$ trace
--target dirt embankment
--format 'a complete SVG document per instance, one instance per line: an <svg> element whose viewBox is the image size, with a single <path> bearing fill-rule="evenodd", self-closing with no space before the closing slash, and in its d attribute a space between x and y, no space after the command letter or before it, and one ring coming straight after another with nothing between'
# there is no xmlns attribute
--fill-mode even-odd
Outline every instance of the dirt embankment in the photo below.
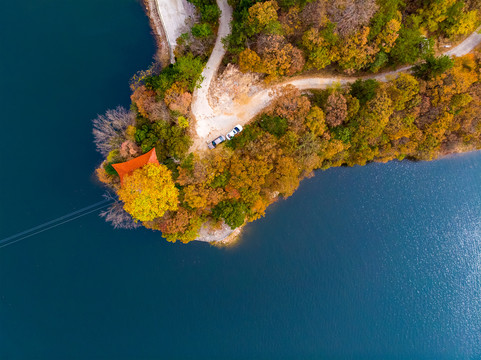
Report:
<svg viewBox="0 0 481 360"><path fill-rule="evenodd" d="M144 0L144 4L146 9L147 14L150 20L150 24L157 44L156 60L164 67L168 66L171 60L170 57L170 50L166 35L164 30L158 9L156 0Z"/></svg>

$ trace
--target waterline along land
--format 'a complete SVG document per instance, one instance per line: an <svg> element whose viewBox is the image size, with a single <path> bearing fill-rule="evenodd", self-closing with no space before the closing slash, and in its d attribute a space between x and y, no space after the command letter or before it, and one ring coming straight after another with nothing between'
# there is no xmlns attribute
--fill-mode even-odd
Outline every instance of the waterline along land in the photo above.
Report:
<svg viewBox="0 0 481 360"><path fill-rule="evenodd" d="M168 241L223 241L246 223L264 216L269 205L294 193L302 179L311 176L316 169L409 159L430 160L453 153L481 149L481 54L475 49L481 41L479 30L481 16L477 1L445 1L422 4L396 1L380 2L373 0L354 1L346 5L341 1L262 1L193 0L188 3L178 0L156 3L162 21L151 20L152 26L163 26L156 34L166 34L166 41L158 41L169 47L171 65L141 73L132 80L131 110L116 108L94 120L95 142L105 160L97 170L98 178L118 194L119 202L102 214L117 227L135 227L141 224L150 229L159 230ZM225 141L225 135L237 126L240 130L232 139Z"/></svg>
<svg viewBox="0 0 481 360"><path fill-rule="evenodd" d="M138 0L24 1L4 2L0 16L3 27L0 62L3 108L0 188L0 240L9 239L0 245L0 359L16 360L155 359L238 360L293 359L357 360L400 359L441 360L481 358L481 151L445 156L435 161L368 161L365 166L330 167L302 180L294 195L271 204L263 217L243 227L240 240L235 245L218 247L195 240L187 244L164 241L161 232L146 229L139 220L135 230L113 229L125 204L117 201L106 220L97 216L106 190L92 171L107 159L94 146L91 120L120 105L127 110L109 113L109 121L129 112L134 95L132 142L141 150L118 160L123 163L149 153L153 143L157 160L176 176L174 164L188 170L188 159L164 155L176 144L164 142L165 131L176 133L152 118L172 121L171 109L161 110L162 92L148 86L171 63L168 50L164 66L149 67L158 49L143 6ZM265 72L240 71L239 54L257 53L264 71L274 72L272 52L263 50L265 33L248 34L240 27L254 3L246 2L246 11L232 3L233 37L208 91L208 101L213 111L234 108L264 89L294 80L327 77L371 77L411 65L393 63L404 51L390 50L387 64L376 73L367 68L349 74L335 61L322 69L306 68L297 74L268 79ZM260 164L262 154L249 152L261 141L268 157L276 147L263 139L282 139L282 153L274 159L302 159L301 152L308 153L307 129L298 133L289 115L251 119L234 138L209 151L205 143L233 130L214 132L204 141L196 140L196 125L190 104L187 131L198 158L234 152L236 165L248 156ZM427 81L415 75L422 101L431 105L421 107L412 129L426 129L447 111L462 128L447 130L440 149L448 154L450 144L476 129L477 111L468 127L469 111L477 102L475 82L466 92L474 99L459 112L453 108L460 97L455 94L474 79L458 77L470 68L454 65L442 77ZM301 98L322 109L327 130L312 140L315 146L341 138L352 146L344 152L346 159L355 154L356 139L343 138L344 132L362 128L368 102L355 87L333 85L333 89L301 90ZM326 20L316 30L326 29L328 19L340 21L336 8L325 7L334 1L297 3L297 11L278 1L277 20L282 26L283 47L300 49L305 60L314 59L302 43L302 37L322 16L308 14L325 14ZM237 172L202 187L201 180L188 188L174 180L179 210L165 212L183 224L177 212L205 216L204 208L186 208L185 195L193 206L193 190L211 191L212 186L221 194L242 190L241 205L249 201L244 194L264 199L276 173L273 169L265 178L258 194L235 188ZM442 37L452 23L440 10L439 29L412 26L406 29L431 39L435 57L454 49L470 35ZM327 99L335 89L350 104L349 94L361 103L356 117L329 128ZM392 140L396 126L407 135L401 121L417 108L410 102L392 114L376 148L384 153L388 139L394 151L414 136ZM189 48L196 58L203 45L208 53L214 46L220 26L211 24L212 36L196 38L190 32L176 50L176 68L189 72L180 50ZM428 21L426 13L405 0L406 7L398 7L402 24L416 16ZM376 50L375 30L392 20L386 15L362 24L371 28L366 44ZM381 89L397 104L393 85L381 81L373 98L378 105ZM210 241L218 233L202 226L198 236ZM133 74L148 77L132 90L129 85ZM336 32L346 40L355 36L341 25ZM458 17L469 13L474 2L465 1ZM289 11L294 22L293 34L284 26ZM204 174L196 159L193 171L200 180ZM243 138L255 123L256 139ZM377 13L385 6L395 2L377 2ZM408 32L400 29L398 38L410 39ZM12 244L19 239L52 226L56 226ZM203 26L194 31L197 35L210 31ZM147 114L147 118L138 117L136 107ZM136 134L144 124L151 130ZM268 31L278 31L275 21ZM186 124L175 115L175 124ZM250 188L260 183L253 177ZM121 183L115 173L111 181ZM334 46L335 54L344 40ZM470 51L477 65L477 53Z"/></svg>

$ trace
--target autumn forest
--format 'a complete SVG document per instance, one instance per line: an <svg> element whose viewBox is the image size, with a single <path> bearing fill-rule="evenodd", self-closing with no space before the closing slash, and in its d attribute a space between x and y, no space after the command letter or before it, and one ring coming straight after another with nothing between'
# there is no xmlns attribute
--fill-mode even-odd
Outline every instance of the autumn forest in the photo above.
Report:
<svg viewBox="0 0 481 360"><path fill-rule="evenodd" d="M476 51L461 57L442 56L447 47L460 42L480 25L480 1L432 0L282 0L276 1L228 0L233 9L231 34L223 41L227 50L222 67L233 63L242 73L257 73L267 87L294 76L339 75L353 78L347 85L335 84L325 89L301 91L292 85L279 88L274 101L246 125L241 133L212 150L196 151L192 146L196 137L191 105L194 91L202 80L201 74L215 42L220 12L214 0L190 0L197 9L197 18L190 31L179 37L175 51L176 63L162 67L157 65L135 75L131 83L131 108L110 110L94 119L94 135L96 146L105 159L96 171L98 179L115 192L120 200L102 215L116 227L132 228L141 225L160 232L169 241L189 242L196 239L203 225L215 229L226 225L232 229L264 216L269 205L294 193L302 179L313 175L315 170L394 160L432 160L447 154L481 149L481 52ZM146 153L154 148L160 164L148 164L125 177L121 186L118 174L112 165L124 162ZM411 70L382 82L370 77L377 73L394 69L406 65L414 65Z"/></svg>

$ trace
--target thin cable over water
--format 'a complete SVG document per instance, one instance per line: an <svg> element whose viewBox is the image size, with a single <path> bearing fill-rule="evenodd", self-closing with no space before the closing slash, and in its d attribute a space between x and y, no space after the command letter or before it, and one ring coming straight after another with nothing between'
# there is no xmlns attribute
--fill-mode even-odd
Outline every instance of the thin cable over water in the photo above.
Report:
<svg viewBox="0 0 481 360"><path fill-rule="evenodd" d="M111 199L106 199L101 201L70 213L50 221L44 223L32 228L0 240L0 248L7 246L50 229L74 220L99 210L106 207L110 205L114 201ZM93 210L89 210L93 208Z"/></svg>

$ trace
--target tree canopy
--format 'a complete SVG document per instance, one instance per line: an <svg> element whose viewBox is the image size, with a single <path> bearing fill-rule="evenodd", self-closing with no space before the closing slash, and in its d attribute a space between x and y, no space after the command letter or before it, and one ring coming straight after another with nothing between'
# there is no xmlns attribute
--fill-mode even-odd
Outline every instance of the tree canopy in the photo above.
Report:
<svg viewBox="0 0 481 360"><path fill-rule="evenodd" d="M172 178L172 173L165 165L159 164L147 164L144 167L137 169L125 177L122 187L118 191L119 199L124 202L124 208L134 219L142 221L150 221L156 218L163 216L166 211L171 210L176 210L178 206L178 197L179 193Z"/></svg>

